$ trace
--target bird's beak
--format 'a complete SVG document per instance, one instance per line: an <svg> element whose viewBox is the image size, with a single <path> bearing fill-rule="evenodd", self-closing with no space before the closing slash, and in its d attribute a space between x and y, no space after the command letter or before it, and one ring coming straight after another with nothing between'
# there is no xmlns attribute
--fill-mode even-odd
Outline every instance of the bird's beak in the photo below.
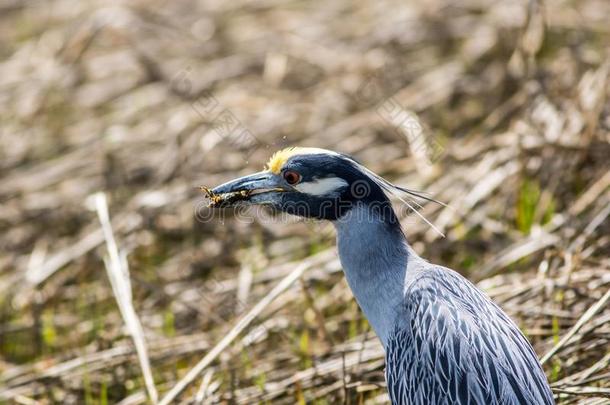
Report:
<svg viewBox="0 0 610 405"><path fill-rule="evenodd" d="M291 191L280 176L268 171L264 171L239 178L220 185L212 189L202 188L210 200L209 206L215 208L232 206L238 203L257 204L271 204L276 202L278 198L278 193Z"/></svg>

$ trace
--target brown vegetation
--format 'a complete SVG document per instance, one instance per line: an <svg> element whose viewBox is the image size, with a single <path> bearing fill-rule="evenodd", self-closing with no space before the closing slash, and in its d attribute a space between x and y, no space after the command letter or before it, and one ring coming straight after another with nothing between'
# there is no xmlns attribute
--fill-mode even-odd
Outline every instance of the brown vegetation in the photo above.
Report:
<svg viewBox="0 0 610 405"><path fill-rule="evenodd" d="M324 147L353 155L368 167L396 183L428 192L451 207L426 203L420 212L447 236L442 238L415 214L403 212L405 230L413 247L427 259L456 269L479 283L519 324L538 350L559 402L597 404L610 402L610 121L609 85L610 2L602 0L497 1L368 1L355 6L350 2L198 1L0 0L0 403L143 403L156 396L186 403L384 403L383 352L344 282L335 250L332 225L269 216L263 211L210 213L198 186L210 186L260 168L275 149L291 145Z"/></svg>

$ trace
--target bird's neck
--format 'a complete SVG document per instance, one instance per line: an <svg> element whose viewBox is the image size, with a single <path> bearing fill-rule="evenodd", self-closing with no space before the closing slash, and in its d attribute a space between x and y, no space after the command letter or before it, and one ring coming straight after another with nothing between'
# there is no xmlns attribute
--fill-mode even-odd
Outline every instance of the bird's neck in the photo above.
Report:
<svg viewBox="0 0 610 405"><path fill-rule="evenodd" d="M395 320L402 306L407 263L414 254L408 245L393 211L388 215L381 215L369 205L360 204L352 208L342 217L334 222L337 233L337 243L341 262L349 285L359 305L378 336L385 347L389 336L395 324Z"/></svg>

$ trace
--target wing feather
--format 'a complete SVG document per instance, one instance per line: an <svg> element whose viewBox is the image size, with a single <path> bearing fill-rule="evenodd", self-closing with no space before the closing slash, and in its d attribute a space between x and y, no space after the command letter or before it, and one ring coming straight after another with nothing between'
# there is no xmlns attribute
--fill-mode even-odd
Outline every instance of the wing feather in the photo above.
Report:
<svg viewBox="0 0 610 405"><path fill-rule="evenodd" d="M552 404L554 400L544 373L530 344L507 315L479 290L464 278L452 270L436 266L419 273L407 288L403 312L395 330L388 341L386 353L388 387L393 404Z"/></svg>

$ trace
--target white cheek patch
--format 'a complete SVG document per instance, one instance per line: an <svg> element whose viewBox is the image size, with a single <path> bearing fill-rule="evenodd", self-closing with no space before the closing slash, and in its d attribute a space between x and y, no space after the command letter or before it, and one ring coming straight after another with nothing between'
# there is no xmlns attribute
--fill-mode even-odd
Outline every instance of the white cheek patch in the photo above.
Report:
<svg viewBox="0 0 610 405"><path fill-rule="evenodd" d="M341 178L337 177L327 177L325 178L315 179L314 181L306 182L301 183L295 186L298 191L304 193L317 196L336 194L343 188L344 188L349 184Z"/></svg>

